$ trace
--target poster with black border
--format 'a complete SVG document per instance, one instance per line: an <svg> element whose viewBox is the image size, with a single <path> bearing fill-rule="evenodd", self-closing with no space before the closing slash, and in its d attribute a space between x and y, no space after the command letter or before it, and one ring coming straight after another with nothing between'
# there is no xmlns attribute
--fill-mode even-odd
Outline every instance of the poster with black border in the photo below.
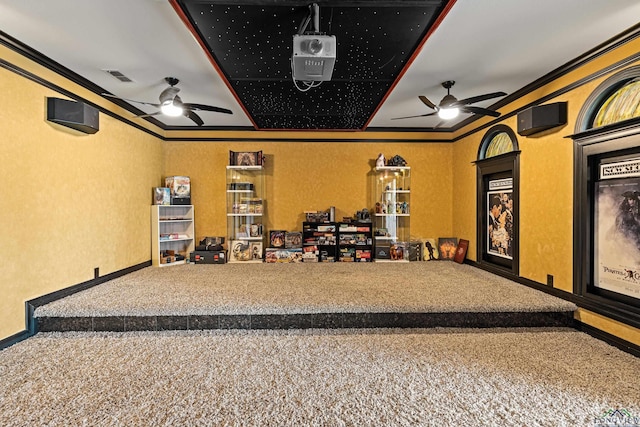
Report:
<svg viewBox="0 0 640 427"><path fill-rule="evenodd" d="M607 179L595 182L594 195L594 261L593 265L594 286L599 288L640 299L640 178L630 178L612 179L604 174L600 177Z"/></svg>
<svg viewBox="0 0 640 427"><path fill-rule="evenodd" d="M514 227L512 178L507 178L489 182L489 190L486 195L487 203L487 234L486 238L487 244L487 254L512 260L513 258L513 233Z"/></svg>

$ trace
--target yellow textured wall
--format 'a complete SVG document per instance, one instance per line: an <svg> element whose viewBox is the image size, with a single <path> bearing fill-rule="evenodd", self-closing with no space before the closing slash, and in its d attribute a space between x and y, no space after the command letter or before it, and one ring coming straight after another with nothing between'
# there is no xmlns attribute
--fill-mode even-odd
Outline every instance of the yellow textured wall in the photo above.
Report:
<svg viewBox="0 0 640 427"><path fill-rule="evenodd" d="M475 259L476 199L475 159L485 128L450 144L374 142L376 138L393 139L390 133L366 133L372 142L351 142L352 134L321 133L323 138L335 138L331 143L295 142L290 135L313 139L317 132L288 133L284 142L165 142L101 113L99 133L88 137L50 124L45 119L45 97L60 95L0 67L0 92L13 103L0 109L0 177L5 184L3 216L5 226L0 253L0 340L24 329L24 301L94 278L93 269L98 266L102 275L150 260L150 217L151 187L161 185L164 175L189 175L192 180L192 196L196 211L196 235L226 235L225 167L228 163L228 151L264 151L267 158L266 174L267 228L299 230L303 211L336 206L338 219L364 207L372 208L370 171L379 152L402 155L412 168L411 235L415 238L451 236L470 239L469 258ZM530 138L518 137L521 150L520 241L520 273L523 278L545 283L547 274L553 274L557 288L571 293L573 284L572 233L573 162L572 141L564 137L573 133L576 117L586 98L607 75L553 99L569 102L569 122L565 127ZM608 53L501 109L504 118L508 113L639 51L640 41L636 40ZM105 107L108 102L7 50L0 47L0 57ZM590 325L640 345L640 331L582 309L576 317ZM212 132L201 137L258 138L277 138L280 133L258 132ZM499 121L516 130L516 116ZM169 131L166 137L182 137L178 131ZM144 127L159 132L145 121L138 120ZM131 117L111 104L112 111ZM432 138L446 138L452 135L432 134ZM473 127L492 119L487 118L475 122ZM462 128L454 136L470 131Z"/></svg>
<svg viewBox="0 0 640 427"><path fill-rule="evenodd" d="M554 276L554 287L569 293L573 292L573 252L573 191L574 185L573 162L573 142L568 136L574 134L577 117L586 100L601 82L619 69L589 82L544 103L568 101L568 118L567 125L527 137L517 135L520 151L520 236L519 269L521 277L545 284L548 273ZM475 160L483 137L490 128L485 128L455 142L453 149L453 167L456 176L454 190L454 236L471 235L468 257L475 260L476 248L476 168L470 163ZM569 85L578 79L640 51L640 41L636 40L543 87L505 107L501 112L506 113ZM575 317L585 323L634 343L640 345L640 331L636 329L581 309ZM496 123L507 125L517 133L517 116L514 115ZM624 66L638 65L630 63Z"/></svg>
<svg viewBox="0 0 640 427"><path fill-rule="evenodd" d="M411 235L415 237L437 237L452 234L452 144L334 142L330 143L286 142L245 143L229 142L165 142L164 175L190 175L192 184L192 202L195 207L195 224L197 237L226 235L226 169L229 151L262 151L266 158L266 183L267 229L301 230L305 210L325 210L335 205L337 219L352 215L363 208L372 209L371 171L378 153L382 152L389 158L396 154L401 155L412 169L411 202Z"/></svg>
<svg viewBox="0 0 640 427"><path fill-rule="evenodd" d="M0 91L7 102L0 110L0 178L3 183L2 210L3 228L0 249L0 340L25 329L25 301L64 288L92 279L97 266L102 275L150 260L150 216L151 188L158 181L162 168L162 146L159 140L100 113L100 131L94 135L86 135L49 123L46 119L46 96L64 97L57 93L0 67Z"/></svg>

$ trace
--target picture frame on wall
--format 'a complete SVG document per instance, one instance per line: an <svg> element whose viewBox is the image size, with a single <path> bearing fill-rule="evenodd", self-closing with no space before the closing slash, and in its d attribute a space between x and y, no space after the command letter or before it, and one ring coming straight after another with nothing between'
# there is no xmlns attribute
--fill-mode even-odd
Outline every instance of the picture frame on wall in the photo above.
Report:
<svg viewBox="0 0 640 427"><path fill-rule="evenodd" d="M455 256L458 243L457 238L453 237L448 237L444 238L438 238L438 244L439 260L449 260L449 261L453 260Z"/></svg>

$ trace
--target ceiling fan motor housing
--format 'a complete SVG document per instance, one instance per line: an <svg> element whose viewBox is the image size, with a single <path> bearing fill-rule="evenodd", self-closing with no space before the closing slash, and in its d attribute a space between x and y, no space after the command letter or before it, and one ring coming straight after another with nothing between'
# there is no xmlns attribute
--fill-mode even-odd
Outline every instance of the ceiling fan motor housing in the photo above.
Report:
<svg viewBox="0 0 640 427"><path fill-rule="evenodd" d="M447 94L441 101L439 105L442 108L446 108L450 106L454 103L457 102L457 97L456 99L453 95Z"/></svg>

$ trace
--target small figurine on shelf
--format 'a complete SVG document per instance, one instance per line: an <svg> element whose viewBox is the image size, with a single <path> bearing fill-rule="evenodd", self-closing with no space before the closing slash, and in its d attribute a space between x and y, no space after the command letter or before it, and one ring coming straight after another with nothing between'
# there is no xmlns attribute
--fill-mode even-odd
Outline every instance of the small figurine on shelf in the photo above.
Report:
<svg viewBox="0 0 640 427"><path fill-rule="evenodd" d="M398 155L393 156L388 162L388 165L391 166L406 166L407 162L400 156Z"/></svg>
<svg viewBox="0 0 640 427"><path fill-rule="evenodd" d="M383 153L380 153L376 161L376 167L384 167L386 162L385 155L384 157Z"/></svg>
<svg viewBox="0 0 640 427"><path fill-rule="evenodd" d="M371 222L371 219L370 214L367 208L363 208L361 211L357 211L356 217L358 221L363 222Z"/></svg>

